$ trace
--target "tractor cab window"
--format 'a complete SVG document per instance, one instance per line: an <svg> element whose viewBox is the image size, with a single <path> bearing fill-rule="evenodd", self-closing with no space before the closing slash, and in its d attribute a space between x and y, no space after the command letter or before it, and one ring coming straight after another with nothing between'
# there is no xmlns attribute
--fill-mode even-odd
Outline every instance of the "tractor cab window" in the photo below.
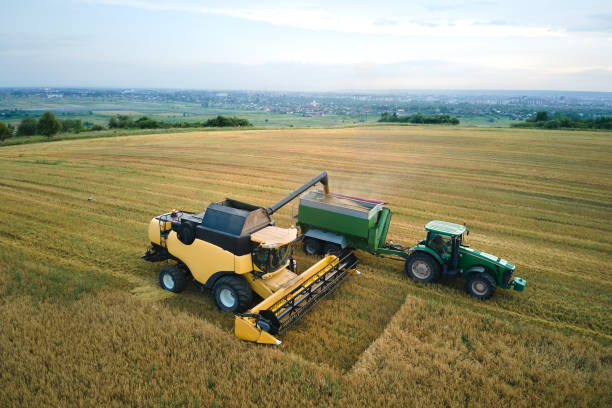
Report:
<svg viewBox="0 0 612 408"><path fill-rule="evenodd" d="M252 255L253 263L261 272L265 273L274 272L284 265L290 258L292 251L292 245L290 244L285 245L272 248L268 248L261 246L256 247L253 251Z"/></svg>
<svg viewBox="0 0 612 408"><path fill-rule="evenodd" d="M428 246L438 253L440 256L449 255L451 254L452 246L452 237L438 234L429 240Z"/></svg>

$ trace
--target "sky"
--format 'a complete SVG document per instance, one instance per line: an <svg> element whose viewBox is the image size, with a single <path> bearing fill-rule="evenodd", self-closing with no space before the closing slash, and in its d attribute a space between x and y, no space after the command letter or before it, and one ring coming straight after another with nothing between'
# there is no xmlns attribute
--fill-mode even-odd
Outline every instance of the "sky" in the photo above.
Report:
<svg viewBox="0 0 612 408"><path fill-rule="evenodd" d="M3 22L0 26L0 86L169 88L304 91L456 89L557 90L612 91L612 1L461 1L343 1L231 1L215 2L188 0L0 0Z"/></svg>

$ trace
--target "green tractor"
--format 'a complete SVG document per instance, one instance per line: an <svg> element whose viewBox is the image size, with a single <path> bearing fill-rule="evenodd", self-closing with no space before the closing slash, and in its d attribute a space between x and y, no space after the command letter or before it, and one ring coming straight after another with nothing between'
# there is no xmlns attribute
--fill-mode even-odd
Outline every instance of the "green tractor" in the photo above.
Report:
<svg viewBox="0 0 612 408"><path fill-rule="evenodd" d="M512 263L493 255L470 248L465 242L465 235L470 234L466 226L442 221L431 221L425 226L427 237L410 250L411 254L407 259L405 265L406 273L414 280L426 283L433 282L442 277L461 277L466 279L465 290L471 295L481 299L487 299L493 296L497 287L522 291L526 284L525 280L513 276L515 267Z"/></svg>

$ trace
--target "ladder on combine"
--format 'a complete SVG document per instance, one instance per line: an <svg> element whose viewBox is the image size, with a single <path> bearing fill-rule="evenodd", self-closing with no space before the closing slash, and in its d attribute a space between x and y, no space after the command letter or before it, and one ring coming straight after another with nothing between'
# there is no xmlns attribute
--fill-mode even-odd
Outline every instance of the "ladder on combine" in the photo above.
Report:
<svg viewBox="0 0 612 408"><path fill-rule="evenodd" d="M170 223L179 217L181 217L174 212L175 217L172 218L173 213L168 213L157 217L159 228L160 239L159 240L159 245L154 245L153 248L148 249L144 255L141 258L151 262L157 262L169 259L170 257L167 247L167 239L171 230Z"/></svg>
<svg viewBox="0 0 612 408"><path fill-rule="evenodd" d="M315 305L335 290L347 277L349 273L359 273L356 269L359 260L352 252L347 250L338 256L329 255L298 276L296 282L286 289L280 290L264 300L248 312L235 316L235 335L241 339L260 343L277 344L282 343L273 336L281 334L291 327Z"/></svg>

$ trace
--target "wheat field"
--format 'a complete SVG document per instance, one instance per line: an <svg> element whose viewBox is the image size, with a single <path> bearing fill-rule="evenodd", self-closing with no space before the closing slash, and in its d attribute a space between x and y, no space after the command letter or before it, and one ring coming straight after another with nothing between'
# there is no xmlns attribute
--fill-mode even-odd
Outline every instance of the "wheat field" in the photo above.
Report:
<svg viewBox="0 0 612 408"><path fill-rule="evenodd" d="M177 406L190 407L297 406L579 406L612 406L612 274L607 266L612 254L612 133L430 126L380 126L349 128L199 132L67 141L0 148L0 406ZM156 280L161 264L150 264L138 258L147 248L146 229L150 219L173 208L200 212L211 202L228 197L267 207L323 170L328 171L333 192L387 201L394 214L388 238L408 246L424 238L424 223L435 218L469 225L471 246L501 256L517 265L516 275L528 280L524 293L500 290L486 303L467 296L460 279L426 286L407 279L400 262L357 251L362 275L353 276L282 337L280 348L245 343L232 336L233 316L217 310L209 293L201 293L192 285L181 295L162 291ZM289 226L298 206L288 205L274 216L278 225ZM300 271L318 259L296 252Z"/></svg>

